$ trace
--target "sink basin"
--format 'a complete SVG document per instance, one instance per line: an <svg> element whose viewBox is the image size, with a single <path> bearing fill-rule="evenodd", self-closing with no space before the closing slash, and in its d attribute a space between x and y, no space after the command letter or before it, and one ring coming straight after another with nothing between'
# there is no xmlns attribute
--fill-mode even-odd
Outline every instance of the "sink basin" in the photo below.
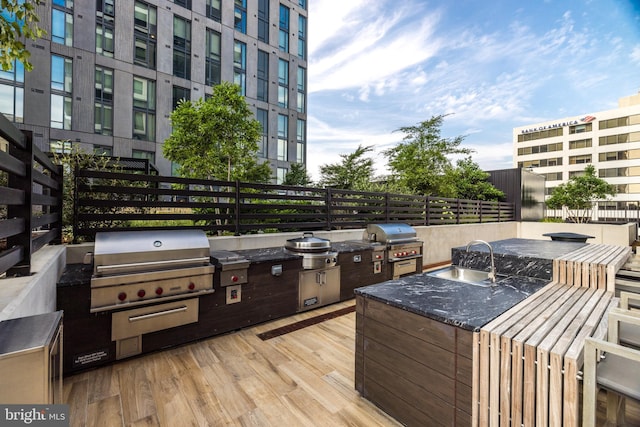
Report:
<svg viewBox="0 0 640 427"><path fill-rule="evenodd" d="M453 265L447 267L427 273L430 276L450 280L457 281L479 286L491 286L492 283L488 276L490 272L471 269ZM496 274L496 283L509 276L501 274Z"/></svg>

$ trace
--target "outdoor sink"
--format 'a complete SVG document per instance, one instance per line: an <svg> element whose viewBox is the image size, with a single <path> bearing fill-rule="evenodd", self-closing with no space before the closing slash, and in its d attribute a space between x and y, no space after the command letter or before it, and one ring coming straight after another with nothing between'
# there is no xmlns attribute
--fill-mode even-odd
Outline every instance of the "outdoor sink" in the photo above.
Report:
<svg viewBox="0 0 640 427"><path fill-rule="evenodd" d="M456 265L452 265L447 267L433 271L428 273L429 276L450 280L462 282L478 286L488 287L493 284L489 278L489 272L487 271L476 270L462 267ZM509 276L502 274L496 274L496 283Z"/></svg>

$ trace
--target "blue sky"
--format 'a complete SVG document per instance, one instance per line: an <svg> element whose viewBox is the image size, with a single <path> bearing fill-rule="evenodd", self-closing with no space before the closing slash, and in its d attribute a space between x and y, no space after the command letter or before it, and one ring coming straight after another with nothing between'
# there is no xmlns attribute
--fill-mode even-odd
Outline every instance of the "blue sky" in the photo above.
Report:
<svg viewBox="0 0 640 427"><path fill-rule="evenodd" d="M640 0L496 0L484 1L462 0L309 0L308 144L307 169L313 179L319 179L319 165L341 162L340 154L352 153L359 145L374 146L377 173L384 173L386 161L381 152L398 143L404 135L394 131L403 126L412 126L435 115L448 114L441 129L444 137L466 136L463 146L474 149L473 159L484 170L512 168L512 128L538 122L617 108L618 98L640 92Z"/></svg>

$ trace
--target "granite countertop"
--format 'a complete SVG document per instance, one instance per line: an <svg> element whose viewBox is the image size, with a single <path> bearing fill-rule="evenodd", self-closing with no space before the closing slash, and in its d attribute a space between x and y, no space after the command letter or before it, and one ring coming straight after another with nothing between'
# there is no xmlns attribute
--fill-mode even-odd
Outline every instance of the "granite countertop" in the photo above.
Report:
<svg viewBox="0 0 640 427"><path fill-rule="evenodd" d="M489 242L493 248L495 256L507 256L523 258L531 258L552 260L587 245L587 243L529 239L514 238ZM489 253L488 246L481 244L474 244L469 250L475 252L479 251ZM454 250L465 250L466 246L454 248Z"/></svg>
<svg viewBox="0 0 640 427"><path fill-rule="evenodd" d="M553 260L587 245L587 243L514 238L489 242L493 249L497 272L509 276L492 287L484 287L436 277L423 273L356 289L355 294L374 299L405 310L469 330L477 330L549 283L552 278L552 264ZM452 264L487 271L489 264L489 248L482 244L473 244L467 254L465 246L452 248Z"/></svg>
<svg viewBox="0 0 640 427"><path fill-rule="evenodd" d="M483 287L430 276L426 273L419 274L355 289L357 295L379 301L416 314L472 331L477 330L484 325L548 284L548 280L522 276L510 276L498 282L495 286Z"/></svg>
<svg viewBox="0 0 640 427"><path fill-rule="evenodd" d="M233 252L245 258L251 262L256 263L282 261L293 259L299 259L303 257L301 255L289 252L283 247L271 247L269 248L252 249L242 250L234 250ZM331 250L339 253L348 252L353 252L373 249L373 244L365 241L346 241L342 242L331 242Z"/></svg>

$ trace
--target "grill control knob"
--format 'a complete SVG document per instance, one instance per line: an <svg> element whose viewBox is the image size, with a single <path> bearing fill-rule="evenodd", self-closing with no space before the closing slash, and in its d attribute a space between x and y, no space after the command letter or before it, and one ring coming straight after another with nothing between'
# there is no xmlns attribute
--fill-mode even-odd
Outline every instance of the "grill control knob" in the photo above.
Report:
<svg viewBox="0 0 640 427"><path fill-rule="evenodd" d="M143 298L146 294L145 290L144 289L140 289L137 293L137 295L139 298Z"/></svg>
<svg viewBox="0 0 640 427"><path fill-rule="evenodd" d="M194 282L190 282L188 286L189 291L190 290L194 290L195 288L195 284Z"/></svg>
<svg viewBox="0 0 640 427"><path fill-rule="evenodd" d="M231 277L231 281L233 282L237 282L239 279L239 277L234 275L232 276Z"/></svg>
<svg viewBox="0 0 640 427"><path fill-rule="evenodd" d="M127 294L124 292L120 292L117 297L120 301L123 301L127 299Z"/></svg>
<svg viewBox="0 0 640 427"><path fill-rule="evenodd" d="M157 289L156 287L155 293L158 295L162 295L163 291L163 288L162 287L158 287Z"/></svg>

